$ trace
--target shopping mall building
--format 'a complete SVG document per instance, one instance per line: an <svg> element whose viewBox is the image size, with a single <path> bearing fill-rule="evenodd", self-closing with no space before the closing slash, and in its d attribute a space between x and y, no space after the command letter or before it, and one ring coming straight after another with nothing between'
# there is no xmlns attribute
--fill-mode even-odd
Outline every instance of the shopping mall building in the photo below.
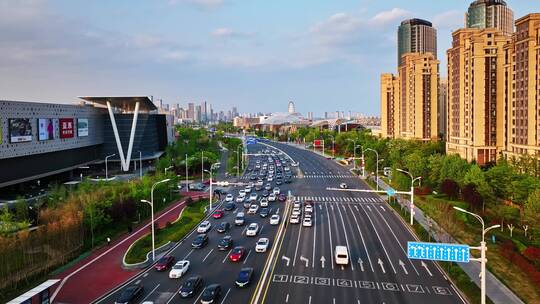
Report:
<svg viewBox="0 0 540 304"><path fill-rule="evenodd" d="M103 163L107 155L109 163L115 163L123 172L133 170L132 161L157 159L163 154L167 145L174 140L173 116L158 113L158 109L148 97L80 97L81 101L77 104L69 104L11 101L0 100L0 188L72 171L85 166Z"/></svg>

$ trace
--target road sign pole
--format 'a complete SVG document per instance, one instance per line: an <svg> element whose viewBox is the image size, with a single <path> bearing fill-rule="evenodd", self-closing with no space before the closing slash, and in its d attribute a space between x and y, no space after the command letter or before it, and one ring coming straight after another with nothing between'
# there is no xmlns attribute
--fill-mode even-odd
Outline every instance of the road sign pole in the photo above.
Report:
<svg viewBox="0 0 540 304"><path fill-rule="evenodd" d="M411 194L410 211L410 223L411 227L413 225L414 217L414 187L415 186L411 185L411 190L410 196Z"/></svg>
<svg viewBox="0 0 540 304"><path fill-rule="evenodd" d="M486 257L486 253L487 249L485 240L484 242L483 240L481 243L481 275L480 273L481 279L481 304L485 304L486 302L486 277L485 279L486 273L486 264L487 260Z"/></svg>

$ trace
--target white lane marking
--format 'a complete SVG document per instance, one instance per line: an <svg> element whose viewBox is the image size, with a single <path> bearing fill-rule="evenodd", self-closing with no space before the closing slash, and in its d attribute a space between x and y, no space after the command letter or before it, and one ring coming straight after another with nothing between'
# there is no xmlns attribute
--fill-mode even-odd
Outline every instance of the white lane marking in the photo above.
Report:
<svg viewBox="0 0 540 304"><path fill-rule="evenodd" d="M384 266L384 265L383 261L379 258L378 260L378 264L379 264L383 273L386 273Z"/></svg>
<svg viewBox="0 0 540 304"><path fill-rule="evenodd" d="M362 230L361 232L360 226L354 213L351 206L349 204L349 207L350 209L357 227L357 229L361 237L362 243L364 247L368 261L370 265L372 272L374 272L374 268L369 255L365 241L363 237ZM355 206L356 210L359 211L358 206ZM361 265L362 269L363 272L363 265Z"/></svg>
<svg viewBox="0 0 540 304"><path fill-rule="evenodd" d="M140 278L139 280L136 281L135 284L136 285L140 284L141 282Z"/></svg>
<svg viewBox="0 0 540 304"><path fill-rule="evenodd" d="M397 273L387 251L381 238L373 222L370 217L368 212L366 212L362 205L361 208L367 216L368 220L369 220L382 247L393 270L396 275ZM367 207L369 207L368 205Z"/></svg>
<svg viewBox="0 0 540 304"><path fill-rule="evenodd" d="M143 277L144 278L148 276L150 274L148 272L144 274Z"/></svg>
<svg viewBox="0 0 540 304"><path fill-rule="evenodd" d="M194 304L200 303L199 302L199 300L203 293L204 289L203 289L197 297L193 303Z"/></svg>
<svg viewBox="0 0 540 304"><path fill-rule="evenodd" d="M424 267L427 272L430 276L433 276L427 265L423 260L421 263L422 267Z"/></svg>
<svg viewBox="0 0 540 304"><path fill-rule="evenodd" d="M206 262L205 261L208 257L213 251L215 249L212 248L205 257L202 261L202 262Z"/></svg>
<svg viewBox="0 0 540 304"><path fill-rule="evenodd" d="M141 302L143 302L157 289L160 285L161 284L157 284L150 292L151 293L149 293L143 298Z"/></svg>
<svg viewBox="0 0 540 304"><path fill-rule="evenodd" d="M264 227L264 223L263 225L262 223L260 231L259 230L258 235L261 235Z"/></svg>
<svg viewBox="0 0 540 304"><path fill-rule="evenodd" d="M184 257L184 260L186 260L191 254L194 250L195 249L191 249L189 253Z"/></svg>
<svg viewBox="0 0 540 304"><path fill-rule="evenodd" d="M342 222L342 226L344 231L346 243L349 250L350 251L352 247L350 245L348 241L347 230L344 223L344 219L341 212L340 208L337 208ZM354 272L354 263L351 263L351 268ZM344 208L346 207L344 206L343 206Z"/></svg>
<svg viewBox="0 0 540 304"><path fill-rule="evenodd" d="M294 268L295 264L297 255L299 244L299 242L302 230L302 224L297 225L299 226L299 231L296 245L295 252L293 260L293 263L292 265Z"/></svg>
<svg viewBox="0 0 540 304"><path fill-rule="evenodd" d="M399 264L402 268L405 274L407 275L408 273L408 271L406 270L404 262L400 259L399 260Z"/></svg>
<svg viewBox="0 0 540 304"><path fill-rule="evenodd" d="M305 263L305 267L307 268L309 264L309 259L306 258L302 256L300 256L300 261L306 262Z"/></svg>
<svg viewBox="0 0 540 304"><path fill-rule="evenodd" d="M222 304L224 303L227 297L231 290L231 288L229 288L222 300L221 303Z"/></svg>
<svg viewBox="0 0 540 304"><path fill-rule="evenodd" d="M232 250L231 248L229 251L225 256L222 262L222 263L226 263L225 262L227 258L230 254Z"/></svg>
<svg viewBox="0 0 540 304"><path fill-rule="evenodd" d="M312 298L310 295L309 297L308 304L311 304L311 300Z"/></svg>
<svg viewBox="0 0 540 304"><path fill-rule="evenodd" d="M289 294L286 295L285 303L288 303L289 298Z"/></svg>
<svg viewBox="0 0 540 304"><path fill-rule="evenodd" d="M246 263L249 257L252 250L250 249L248 252L248 253L245 259L244 260L243 264L247 264Z"/></svg>
<svg viewBox="0 0 540 304"><path fill-rule="evenodd" d="M316 235L317 231L316 218L316 208L313 208L313 225L314 230L313 245L312 263L312 268L314 268L315 259L316 243Z"/></svg>
<svg viewBox="0 0 540 304"><path fill-rule="evenodd" d="M327 215L328 227L329 232L330 248L331 253L333 249L332 241L331 226L330 222L330 218L328 210L327 203L325 203L324 202ZM331 268L334 269L334 265L333 254L330 254L331 258Z"/></svg>

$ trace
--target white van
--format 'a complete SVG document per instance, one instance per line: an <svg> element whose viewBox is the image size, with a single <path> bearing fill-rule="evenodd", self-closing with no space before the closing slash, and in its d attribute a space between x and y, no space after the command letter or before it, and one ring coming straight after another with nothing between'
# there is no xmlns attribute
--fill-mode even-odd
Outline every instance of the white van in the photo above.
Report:
<svg viewBox="0 0 540 304"><path fill-rule="evenodd" d="M335 249L335 263L338 265L348 265L349 261L348 250L346 246L336 246Z"/></svg>

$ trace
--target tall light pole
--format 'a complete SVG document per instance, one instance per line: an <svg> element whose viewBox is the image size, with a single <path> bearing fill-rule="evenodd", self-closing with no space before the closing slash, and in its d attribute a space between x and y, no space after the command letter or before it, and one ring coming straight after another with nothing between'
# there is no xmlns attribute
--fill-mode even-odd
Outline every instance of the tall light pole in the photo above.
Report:
<svg viewBox="0 0 540 304"><path fill-rule="evenodd" d="M347 139L347 141L352 141L353 143L353 160L354 164L353 169L356 170L356 139L352 140L353 139Z"/></svg>
<svg viewBox="0 0 540 304"><path fill-rule="evenodd" d="M411 179L411 183L410 194L411 198L410 205L410 224L412 227L415 212L414 211L414 182L417 180L419 180L423 177L419 176L415 178L413 176L410 172L400 169L395 169L398 171L407 174Z"/></svg>
<svg viewBox="0 0 540 304"><path fill-rule="evenodd" d="M151 189L151 199L150 201L146 200L141 200L141 202L148 203L151 207L151 222L152 242L152 261L155 261L155 238L154 217L154 212L153 197L153 193L156 186L162 183L165 183L171 180L169 179L166 179L159 181L154 184Z"/></svg>
<svg viewBox="0 0 540 304"><path fill-rule="evenodd" d="M237 147L236 151L237 155L237 177L241 176L240 175L240 155L239 148L242 147L242 144L239 144ZM242 160L243 162L243 159Z"/></svg>
<svg viewBox="0 0 540 304"><path fill-rule="evenodd" d="M140 178L142 178L142 153L141 151L137 151L139 152L139 160Z"/></svg>
<svg viewBox="0 0 540 304"><path fill-rule="evenodd" d="M188 186L188 156L189 155L185 154L185 163L186 179L186 190L189 191Z"/></svg>
<svg viewBox="0 0 540 304"><path fill-rule="evenodd" d="M164 169L164 171L165 175L167 172L167 170L169 170L173 168L173 166L170 166Z"/></svg>
<svg viewBox="0 0 540 304"><path fill-rule="evenodd" d="M112 154L105 157L105 167L106 181L108 181L108 158L115 156L117 154Z"/></svg>
<svg viewBox="0 0 540 304"><path fill-rule="evenodd" d="M333 135L329 135L332 139L332 157L334 160L335 156L335 140Z"/></svg>
<svg viewBox="0 0 540 304"><path fill-rule="evenodd" d="M209 188L210 194L209 193L210 198L210 211L212 210L212 206L213 190L212 186L213 182L213 172L214 166L219 165L220 165L220 162L219 162L212 164L209 171L208 170L204 170L210 174L210 190Z"/></svg>
<svg viewBox="0 0 540 304"><path fill-rule="evenodd" d="M487 248L485 240L485 235L489 230L499 228L500 226L499 224L491 226L486 229L484 221L482 217L477 214L470 212L459 207L454 206L453 208L461 212L471 215L481 222L482 228L482 239L480 247L469 247L473 249L477 249L481 251L481 256L479 259L475 258L471 258L471 260L478 261L481 263L481 271L480 275L481 281L481 304L486 304L486 267L487 261L486 254Z"/></svg>
<svg viewBox="0 0 540 304"><path fill-rule="evenodd" d="M379 161L379 156L377 151L373 149L369 148L368 148L364 150L371 151L375 153L376 155L376 189L378 192L379 188L379 171L378 167Z"/></svg>

